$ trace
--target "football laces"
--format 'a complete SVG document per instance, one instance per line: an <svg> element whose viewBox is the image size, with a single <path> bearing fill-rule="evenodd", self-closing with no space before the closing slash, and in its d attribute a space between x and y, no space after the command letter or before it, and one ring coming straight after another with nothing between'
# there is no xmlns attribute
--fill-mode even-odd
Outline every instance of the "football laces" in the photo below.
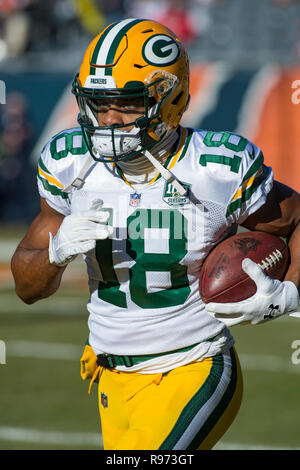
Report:
<svg viewBox="0 0 300 470"><path fill-rule="evenodd" d="M274 251L268 256L259 263L258 264L264 271L267 270L273 266L280 261L283 257L282 253L277 249Z"/></svg>

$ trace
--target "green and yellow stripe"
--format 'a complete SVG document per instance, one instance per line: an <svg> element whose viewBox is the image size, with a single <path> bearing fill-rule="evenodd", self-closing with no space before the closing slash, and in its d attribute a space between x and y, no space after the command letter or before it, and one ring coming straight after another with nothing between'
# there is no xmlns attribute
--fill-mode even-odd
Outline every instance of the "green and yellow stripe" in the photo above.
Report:
<svg viewBox="0 0 300 470"><path fill-rule="evenodd" d="M237 411L234 407L238 409L241 397L235 396L241 381L241 376L235 351L231 347L230 353L231 366L228 365L228 356L225 363L225 356L220 354L211 358L211 366L205 381L191 398L182 411L171 431L161 444L158 450L180 450L184 449L191 450L201 449L203 445L210 441L214 444L220 431L219 427L225 426L222 422L224 414L228 411L231 415L231 422Z"/></svg>
<svg viewBox="0 0 300 470"><path fill-rule="evenodd" d="M253 164L248 171L242 181L241 185L232 198L227 208L226 214L227 218L229 216L238 209L241 208L242 204L251 198L261 183L265 180L268 175L268 169L263 163L263 156L261 152L256 160Z"/></svg>
<svg viewBox="0 0 300 470"><path fill-rule="evenodd" d="M100 37L95 47L91 60L90 75L96 75L97 67L105 68L105 75L112 75L112 67L115 62L115 55L120 43L124 36L132 27L141 22L146 20L140 19L128 19L118 22L114 23L105 29L103 33Z"/></svg>
<svg viewBox="0 0 300 470"><path fill-rule="evenodd" d="M49 192L53 195L62 197L64 199L68 199L68 194L63 192L62 189L63 189L63 185L55 178L54 178L44 164L41 158L40 159L38 165L38 173L37 175L39 179L42 183L45 190Z"/></svg>

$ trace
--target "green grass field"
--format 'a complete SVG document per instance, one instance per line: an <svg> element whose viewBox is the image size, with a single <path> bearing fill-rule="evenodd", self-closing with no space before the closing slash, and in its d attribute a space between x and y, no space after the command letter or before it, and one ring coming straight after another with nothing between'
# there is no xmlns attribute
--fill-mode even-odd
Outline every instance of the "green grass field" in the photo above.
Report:
<svg viewBox="0 0 300 470"><path fill-rule="evenodd" d="M88 333L86 308L87 292L82 264L76 262L63 282L60 291L52 297L30 306L25 305L15 296L7 262L10 252L6 247L2 252L2 263L0 273L0 339L6 343L6 364L0 364L1 399L0 404L0 449L98 449L102 447L98 409L96 384L88 396L88 383L81 380L79 373L79 358ZM232 330L240 357L244 378L244 398L238 417L215 449L300 449L300 397L300 364L292 364L292 353L297 358L297 352L292 347L293 342L300 339L300 319L285 317L265 325L236 327Z"/></svg>

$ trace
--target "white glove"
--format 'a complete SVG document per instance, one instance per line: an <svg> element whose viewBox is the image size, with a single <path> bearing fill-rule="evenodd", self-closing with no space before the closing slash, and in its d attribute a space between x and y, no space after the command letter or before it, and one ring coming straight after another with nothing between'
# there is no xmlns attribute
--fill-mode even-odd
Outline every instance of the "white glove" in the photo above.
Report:
<svg viewBox="0 0 300 470"><path fill-rule="evenodd" d="M105 239L112 235L113 231L113 227L105 225L109 219L110 213L102 209L103 200L94 200L90 209L86 211L75 213L65 217L57 233L54 237L49 231L49 259L50 263L59 266L65 266L79 254L85 253L95 248L97 239Z"/></svg>
<svg viewBox="0 0 300 470"><path fill-rule="evenodd" d="M258 324L278 317L290 312L296 312L299 304L299 294L296 285L290 281L281 281L273 279L266 275L261 267L250 259L245 258L242 263L242 268L247 275L253 279L257 287L257 291L254 295L243 301L232 303L208 303L205 308L212 316L229 326L245 323Z"/></svg>

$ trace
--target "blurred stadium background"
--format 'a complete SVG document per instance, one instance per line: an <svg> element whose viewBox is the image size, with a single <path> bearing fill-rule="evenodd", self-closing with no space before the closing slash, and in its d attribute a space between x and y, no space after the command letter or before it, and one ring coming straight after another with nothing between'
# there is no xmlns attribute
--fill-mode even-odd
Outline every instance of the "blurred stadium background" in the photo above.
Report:
<svg viewBox="0 0 300 470"><path fill-rule="evenodd" d="M300 94L296 92L300 85L300 2L295 0L110 0L0 0L0 78L5 84L7 97L0 99L0 376L0 449L101 449L101 437L95 385L89 397L87 383L81 381L79 374L79 358L88 333L85 303L88 297L84 267L80 259L71 264L66 272L61 288L56 295L31 306L26 306L15 296L9 262L15 248L39 208L35 176L37 159L44 144L53 134L76 123L77 110L69 86L79 66L83 53L91 38L108 23L126 17L145 17L157 19L175 31L187 47L191 60L191 106L183 121L187 125L209 129L235 131L252 140L264 150L266 163L273 166L276 178L300 191ZM215 449L300 449L299 398L300 376L300 340L299 319L283 318L276 322L256 327L237 327L233 329L244 373L245 390L243 403L237 419Z"/></svg>

